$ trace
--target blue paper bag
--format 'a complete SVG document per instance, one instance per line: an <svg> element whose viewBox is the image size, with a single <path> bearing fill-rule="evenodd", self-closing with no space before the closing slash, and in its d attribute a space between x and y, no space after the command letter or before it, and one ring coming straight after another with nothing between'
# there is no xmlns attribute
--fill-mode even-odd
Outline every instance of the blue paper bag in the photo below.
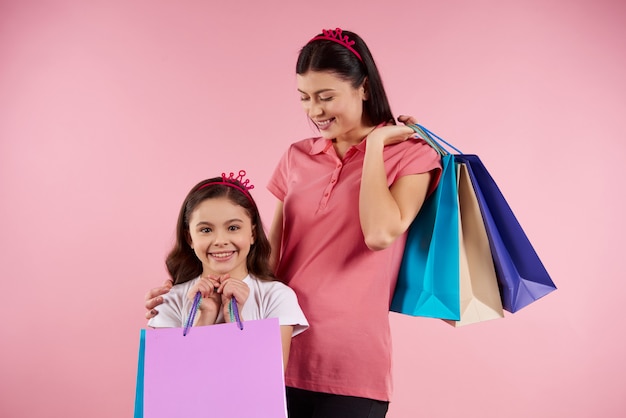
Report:
<svg viewBox="0 0 626 418"><path fill-rule="evenodd" d="M442 160L442 174L437 188L426 200L416 218L409 228L403 257L390 309L392 311L409 315L454 320L460 320L459 269L459 233L457 183L455 163L452 155L443 155Z"/></svg>

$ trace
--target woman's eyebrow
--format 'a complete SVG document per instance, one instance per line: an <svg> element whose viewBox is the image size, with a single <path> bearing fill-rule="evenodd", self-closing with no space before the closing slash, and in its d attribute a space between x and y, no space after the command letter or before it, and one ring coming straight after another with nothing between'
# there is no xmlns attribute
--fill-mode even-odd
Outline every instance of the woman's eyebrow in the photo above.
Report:
<svg viewBox="0 0 626 418"><path fill-rule="evenodd" d="M318 94L331 91L333 91L335 90L331 88L327 88L325 89L321 89L317 91L313 92L313 94ZM299 92L303 94L309 94L299 89L298 90Z"/></svg>

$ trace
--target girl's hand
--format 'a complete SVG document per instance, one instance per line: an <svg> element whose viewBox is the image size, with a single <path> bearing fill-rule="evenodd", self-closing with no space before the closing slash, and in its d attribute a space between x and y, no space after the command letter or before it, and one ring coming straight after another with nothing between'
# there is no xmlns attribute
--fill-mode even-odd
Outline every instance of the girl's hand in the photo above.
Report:
<svg viewBox="0 0 626 418"><path fill-rule="evenodd" d="M145 307L147 310L146 315L145 315L148 320L154 317L158 314L158 310L154 309L163 303L163 295L169 292L173 285L172 280L166 280L163 285L152 289L146 294L145 299Z"/></svg>
<svg viewBox="0 0 626 418"><path fill-rule="evenodd" d="M250 291L248 285L241 280L232 278L230 278L227 274L220 279L220 287L218 291L221 295L221 301L223 310L223 314L226 322L230 322L229 307L230 300L234 297L236 298L238 310L241 313L243 307L248 298Z"/></svg>
<svg viewBox="0 0 626 418"><path fill-rule="evenodd" d="M203 324L215 323L221 304L221 297L216 289L220 286L219 278L214 276L209 276L198 279L188 292L187 296L190 301L193 301L197 292L200 292L202 297L199 308L201 318L197 320Z"/></svg>

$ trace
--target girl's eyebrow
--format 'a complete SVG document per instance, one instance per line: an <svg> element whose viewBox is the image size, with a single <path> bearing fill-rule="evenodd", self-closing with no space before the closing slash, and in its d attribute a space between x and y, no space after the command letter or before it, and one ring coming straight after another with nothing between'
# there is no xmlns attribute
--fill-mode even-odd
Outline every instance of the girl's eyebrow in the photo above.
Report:
<svg viewBox="0 0 626 418"><path fill-rule="evenodd" d="M198 228L203 226L207 226L211 227L214 226L210 223L205 221L200 221L195 224L195 228Z"/></svg>
<svg viewBox="0 0 626 418"><path fill-rule="evenodd" d="M232 218L234 219L230 219L224 222L224 224L229 224L234 222L238 222L242 223L243 221L242 219L236 218ZM200 221L196 223L196 227L202 225L204 225L213 226L213 224L207 221Z"/></svg>

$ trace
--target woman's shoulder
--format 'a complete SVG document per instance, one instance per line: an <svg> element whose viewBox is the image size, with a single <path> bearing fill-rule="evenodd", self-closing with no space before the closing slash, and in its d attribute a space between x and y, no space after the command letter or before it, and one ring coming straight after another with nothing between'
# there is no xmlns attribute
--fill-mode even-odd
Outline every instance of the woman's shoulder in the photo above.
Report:
<svg viewBox="0 0 626 418"><path fill-rule="evenodd" d="M298 140L290 144L289 149L292 150L302 151L307 153L316 148L321 146L328 141L322 137L309 137L302 139Z"/></svg>
<svg viewBox="0 0 626 418"><path fill-rule="evenodd" d="M415 152L428 153L432 152L436 154L437 153L427 142L420 138L411 137L404 141L393 144L385 147L385 149L400 151L401 150L405 151L407 150L411 150Z"/></svg>
<svg viewBox="0 0 626 418"><path fill-rule="evenodd" d="M384 151L385 159L394 159L399 158L405 160L417 160L429 163L433 161L438 161L440 157L437 151L421 138L408 138L410 139L385 147Z"/></svg>
<svg viewBox="0 0 626 418"><path fill-rule="evenodd" d="M290 145L295 146L303 144L309 144L314 143L320 141L324 141L324 138L320 136L317 136L313 137L308 137L298 140L297 140Z"/></svg>

